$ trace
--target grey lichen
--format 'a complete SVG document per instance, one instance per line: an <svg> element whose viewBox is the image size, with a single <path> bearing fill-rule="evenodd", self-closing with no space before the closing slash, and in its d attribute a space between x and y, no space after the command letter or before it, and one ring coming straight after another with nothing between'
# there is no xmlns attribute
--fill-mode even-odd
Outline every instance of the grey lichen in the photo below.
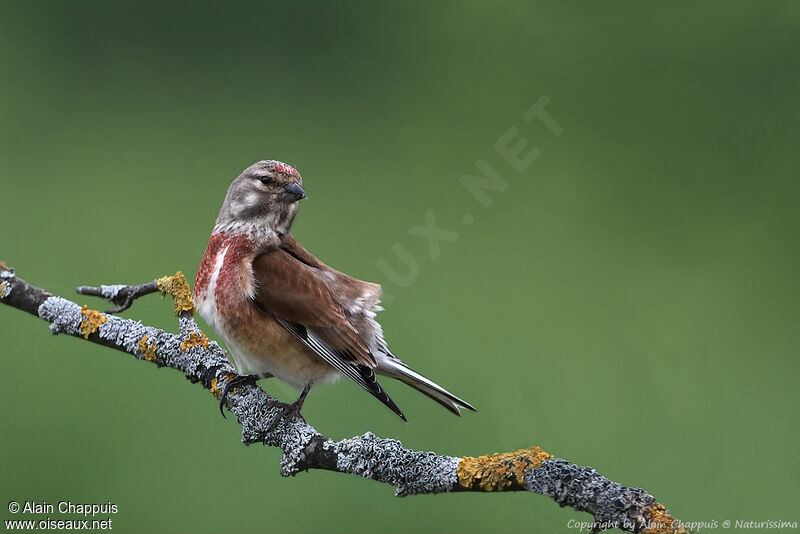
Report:
<svg viewBox="0 0 800 534"><path fill-rule="evenodd" d="M201 372L214 367L233 371L233 367L229 364L224 352L217 343L210 342L208 348L194 347L184 351L180 349L181 344L191 332L199 330L191 318L181 318L181 335L172 334L153 327L145 326L141 322L108 315L108 320L99 326L98 333L100 339L108 342L143 360L139 342L147 336L147 344L155 347L158 356L157 363L178 369L194 380L201 380ZM70 301L60 297L50 297L38 308L38 315L50 323L50 331L55 334L63 333L71 335L80 335L80 324L84 317L81 313L81 307Z"/></svg>
<svg viewBox="0 0 800 534"><path fill-rule="evenodd" d="M626 487L610 480L591 468L579 466L562 459L552 459L544 462L541 467L529 470L525 476L525 484L530 491L549 496L561 506L570 506L578 510L584 510L594 515L597 523L609 524L625 530L632 530L646 520L644 514L646 509L655 502L655 498L642 489Z"/></svg>
<svg viewBox="0 0 800 534"><path fill-rule="evenodd" d="M64 298L54 296L49 298L39 306L38 313L39 317L50 323L50 331L54 334L64 333L75 336L80 335L80 324L83 319L80 306Z"/></svg>
<svg viewBox="0 0 800 534"><path fill-rule="evenodd" d="M280 462L280 472L282 476L292 476L299 472L299 466L301 461L305 460L303 453L306 447L311 441L318 434L314 428L298 418L296 418L280 425L276 430L280 435L281 448L284 452Z"/></svg>
<svg viewBox="0 0 800 534"><path fill-rule="evenodd" d="M333 445L337 456L337 468L341 471L396 485L396 496L404 496L422 493L438 493L451 491L457 482L458 458L428 452L414 451L404 448L399 440L378 438L370 431L361 436L341 441Z"/></svg>
<svg viewBox="0 0 800 534"><path fill-rule="evenodd" d="M100 285L101 292L101 296L106 299L112 301L117 297L120 291L128 286L121 284L117 284L113 285Z"/></svg>
<svg viewBox="0 0 800 534"><path fill-rule="evenodd" d="M266 429L271 421L280 414L283 405L265 394L262 390L254 388L246 388L235 394L235 402L231 410L242 425L242 442L247 445L260 442L281 448L284 452L281 462L280 474L284 476L292 476L300 470L300 464L304 460L303 453L305 448L318 433L314 428L299 417L284 418L270 429Z"/></svg>

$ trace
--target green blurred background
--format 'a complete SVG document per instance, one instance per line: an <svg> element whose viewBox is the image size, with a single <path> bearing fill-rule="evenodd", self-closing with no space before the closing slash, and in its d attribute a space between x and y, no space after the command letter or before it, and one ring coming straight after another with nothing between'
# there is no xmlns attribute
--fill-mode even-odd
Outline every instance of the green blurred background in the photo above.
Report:
<svg viewBox="0 0 800 534"><path fill-rule="evenodd" d="M226 188L241 169L261 158L281 159L299 168L310 198L302 204L294 234L319 257L342 271L383 284L392 301L380 318L394 352L480 409L459 419L397 382L387 386L411 422L405 425L351 382L315 391L303 411L309 421L330 437L343 438L369 431L400 439L409 447L461 456L535 445L629 485L645 487L683 520L800 520L798 312L798 192L800 9L796 3L707 2L415 3L176 4L3 1L0 6L0 254L26 280L100 309L103 302L73 294L77 284L138 283L181 269L192 278ZM78 340L49 335L45 322L0 306L3 378L0 453L0 501L115 502L114 532L564 532L570 519L589 518L533 494L424 496L397 500L389 486L320 471L281 479L276 449L241 446L236 422L222 419L210 394L175 373ZM484 209L458 182L484 157L509 183ZM522 175L514 172L492 146L512 126L543 153ZM390 248L398 242L419 261L419 277L407 287L396 286L377 264L381 258L402 269ZM459 233L432 261L426 240L409 234L431 208L438 227ZM169 303L150 296L123 315L175 331ZM536 121L526 125L520 115L544 94L564 133L558 138ZM264 386L286 401L295 395L288 387L265 381Z"/></svg>

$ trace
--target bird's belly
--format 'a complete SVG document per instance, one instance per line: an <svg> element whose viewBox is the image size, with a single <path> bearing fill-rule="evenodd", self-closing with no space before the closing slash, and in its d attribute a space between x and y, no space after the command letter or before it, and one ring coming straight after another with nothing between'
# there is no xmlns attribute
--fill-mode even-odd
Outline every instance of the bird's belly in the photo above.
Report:
<svg viewBox="0 0 800 534"><path fill-rule="evenodd" d="M339 378L340 373L312 352L273 318L254 309L252 313L248 313L248 320L225 324L219 333L224 338L240 372L254 374L270 373L277 378L298 389L313 384L330 383Z"/></svg>

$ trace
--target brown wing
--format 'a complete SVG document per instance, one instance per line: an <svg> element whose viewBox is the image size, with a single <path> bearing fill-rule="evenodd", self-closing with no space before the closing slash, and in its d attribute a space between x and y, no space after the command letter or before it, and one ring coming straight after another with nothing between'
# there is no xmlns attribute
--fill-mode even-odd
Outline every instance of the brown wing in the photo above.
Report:
<svg viewBox="0 0 800 534"><path fill-rule="evenodd" d="M335 279L280 248L258 256L253 263L253 270L257 288L255 300L259 307L285 321L301 325L315 336L328 348L346 360L373 368L376 364L367 346L347 316L343 307L336 297Z"/></svg>
<svg viewBox="0 0 800 534"><path fill-rule="evenodd" d="M318 269L329 269L329 267L304 248L291 233L285 235L281 243L281 248L303 263Z"/></svg>
<svg viewBox="0 0 800 534"><path fill-rule="evenodd" d="M278 249L258 256L253 263L253 270L257 288L254 299L256 305L265 312L270 314L302 343L326 362L353 380L396 413L401 419L406 420L402 412L383 389L375 374L376 363L368 348L349 319L337 297L337 278L283 249Z"/></svg>
<svg viewBox="0 0 800 534"><path fill-rule="evenodd" d="M367 298L370 306L377 307L381 293L381 285L360 280L352 277L327 265L304 248L291 234L286 234L280 247L285 251L303 263L329 275L336 280L337 293L341 300L352 301Z"/></svg>

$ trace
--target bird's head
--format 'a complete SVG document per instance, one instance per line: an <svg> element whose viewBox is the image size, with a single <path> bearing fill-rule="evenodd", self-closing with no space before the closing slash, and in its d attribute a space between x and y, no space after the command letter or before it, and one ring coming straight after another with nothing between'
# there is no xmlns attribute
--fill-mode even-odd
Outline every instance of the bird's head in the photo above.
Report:
<svg viewBox="0 0 800 534"><path fill-rule="evenodd" d="M256 163L247 168L231 183L216 222L218 227L237 228L253 230L258 228L282 236L288 233L298 208L298 201L307 196L302 187L302 178L296 169L280 161L266 160Z"/></svg>

